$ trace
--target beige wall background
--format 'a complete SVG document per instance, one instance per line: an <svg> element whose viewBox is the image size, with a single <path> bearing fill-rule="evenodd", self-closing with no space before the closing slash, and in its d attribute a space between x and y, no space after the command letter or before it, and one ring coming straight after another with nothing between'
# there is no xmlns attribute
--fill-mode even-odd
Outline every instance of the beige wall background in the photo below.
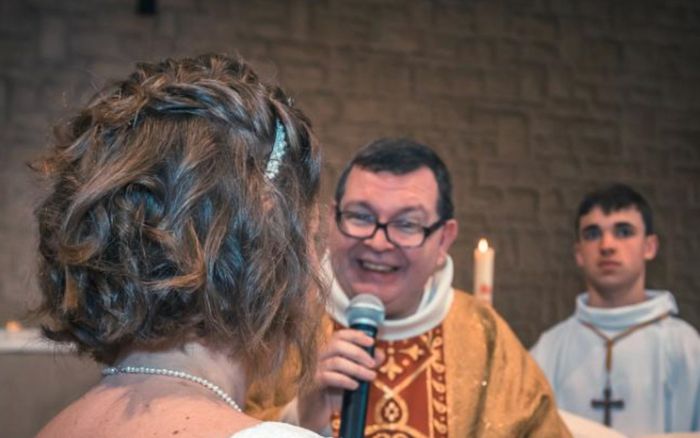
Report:
<svg viewBox="0 0 700 438"><path fill-rule="evenodd" d="M648 285L674 291L684 319L700 328L700 111L700 4L694 0L405 0L297 0L231 1L159 0L157 15L145 16L135 13L135 0L0 0L0 323L19 317L38 300L34 274L35 229L31 212L41 193L24 165L50 141L50 128L109 79L124 76L137 61L209 51L238 52L254 64L263 76L280 82L311 117L325 148L325 194L329 193L340 168L357 147L381 136L411 136L436 148L453 173L460 236L453 249L457 287L472 289L472 251L479 237L486 236L496 248L495 306L529 347L541 331L572 313L574 296L584 289L571 255L573 214L582 194L600 183L616 180L632 184L647 196L655 210L662 244L659 256L649 267ZM30 438L44 422L98 379L98 366L66 355L0 355L0 436Z"/></svg>

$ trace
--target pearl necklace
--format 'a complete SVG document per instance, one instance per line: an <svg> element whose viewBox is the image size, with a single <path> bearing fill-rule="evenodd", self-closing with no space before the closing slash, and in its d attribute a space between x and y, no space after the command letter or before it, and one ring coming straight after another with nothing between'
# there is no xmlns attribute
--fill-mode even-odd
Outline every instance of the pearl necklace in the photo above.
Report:
<svg viewBox="0 0 700 438"><path fill-rule="evenodd" d="M107 367L102 370L102 375L107 376L122 374L135 374L158 375L178 378L190 381L198 384L213 392L222 399L235 410L242 413L243 412L234 399L217 385L203 378L181 371L162 368L137 367L131 366L126 366L124 367Z"/></svg>

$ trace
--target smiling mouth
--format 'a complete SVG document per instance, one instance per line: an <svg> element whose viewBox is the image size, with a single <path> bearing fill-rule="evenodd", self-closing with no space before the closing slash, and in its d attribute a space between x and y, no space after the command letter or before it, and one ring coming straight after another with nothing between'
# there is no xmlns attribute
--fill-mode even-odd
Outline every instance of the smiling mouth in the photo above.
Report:
<svg viewBox="0 0 700 438"><path fill-rule="evenodd" d="M359 260L359 264L362 269L373 272L382 273L391 273L399 270L398 268L393 266L365 261Z"/></svg>

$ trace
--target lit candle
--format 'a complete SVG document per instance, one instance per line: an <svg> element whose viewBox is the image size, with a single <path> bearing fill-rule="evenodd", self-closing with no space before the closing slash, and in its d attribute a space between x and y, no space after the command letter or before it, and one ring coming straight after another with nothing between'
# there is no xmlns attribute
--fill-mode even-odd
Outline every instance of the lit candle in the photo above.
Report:
<svg viewBox="0 0 700 438"><path fill-rule="evenodd" d="M492 296L494 272L494 264L495 252L493 248L490 248L486 239L483 238L479 240L478 246L474 251L474 294L476 298L490 304L492 303Z"/></svg>

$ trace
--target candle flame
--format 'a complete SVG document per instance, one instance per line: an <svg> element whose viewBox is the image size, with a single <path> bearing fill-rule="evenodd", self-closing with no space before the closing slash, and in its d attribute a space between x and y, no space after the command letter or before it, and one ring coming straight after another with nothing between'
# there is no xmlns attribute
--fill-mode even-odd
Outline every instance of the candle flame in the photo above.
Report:
<svg viewBox="0 0 700 438"><path fill-rule="evenodd" d="M489 248L488 242L485 238L481 238L478 243L478 250L481 252L486 252Z"/></svg>
<svg viewBox="0 0 700 438"><path fill-rule="evenodd" d="M5 329L9 332L14 333L18 332L22 330L22 326L19 322L14 320L9 320L5 325Z"/></svg>

